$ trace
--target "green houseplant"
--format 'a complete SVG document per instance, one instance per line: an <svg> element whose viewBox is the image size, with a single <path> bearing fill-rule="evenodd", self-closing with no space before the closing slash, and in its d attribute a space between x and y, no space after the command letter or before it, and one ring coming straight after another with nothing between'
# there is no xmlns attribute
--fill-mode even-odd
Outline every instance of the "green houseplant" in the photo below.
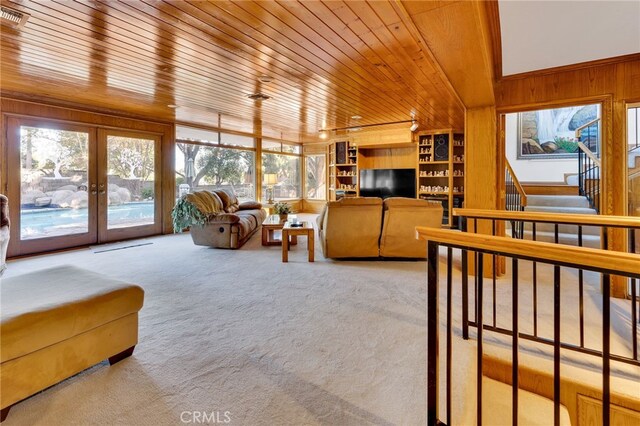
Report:
<svg viewBox="0 0 640 426"><path fill-rule="evenodd" d="M291 207L288 203L282 202L276 202L274 205L273 210L274 208L274 213L279 215L281 220L286 220L288 216L289 213L291 213Z"/></svg>
<svg viewBox="0 0 640 426"><path fill-rule="evenodd" d="M186 196L182 196L176 203L171 213L174 232L179 233L186 228L196 225L202 226L206 223L208 218L206 214L202 213L195 205L186 199Z"/></svg>

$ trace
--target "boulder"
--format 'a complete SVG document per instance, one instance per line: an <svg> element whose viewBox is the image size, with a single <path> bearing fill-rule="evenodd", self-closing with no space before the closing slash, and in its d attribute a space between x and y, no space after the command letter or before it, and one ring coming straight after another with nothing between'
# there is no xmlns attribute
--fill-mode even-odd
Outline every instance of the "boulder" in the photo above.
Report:
<svg viewBox="0 0 640 426"><path fill-rule="evenodd" d="M28 191L24 191L21 195L21 203L24 204L35 204L35 200L38 198L44 197L47 195L41 191L37 190L26 190Z"/></svg>
<svg viewBox="0 0 640 426"><path fill-rule="evenodd" d="M549 141L541 144L541 146L545 153L553 153L557 152L559 148L557 144L555 142Z"/></svg>
<svg viewBox="0 0 640 426"><path fill-rule="evenodd" d="M126 188L122 188L122 187L117 190L118 194L122 203L126 203L131 201L131 192Z"/></svg>
<svg viewBox="0 0 640 426"><path fill-rule="evenodd" d="M538 142L532 139L526 138L521 139L521 150L522 154L542 154L545 152Z"/></svg>
<svg viewBox="0 0 640 426"><path fill-rule="evenodd" d="M50 205L52 200L52 198L50 197L38 197L40 198L36 198L34 202L35 207L46 207Z"/></svg>
<svg viewBox="0 0 640 426"><path fill-rule="evenodd" d="M88 207L88 193L85 191L78 191L73 194L73 195L70 200L70 207L75 208L73 209L86 208Z"/></svg>
<svg viewBox="0 0 640 426"><path fill-rule="evenodd" d="M74 191L74 193L77 189L77 186L75 185L65 185L58 188L56 189L59 190L65 190Z"/></svg>
<svg viewBox="0 0 640 426"><path fill-rule="evenodd" d="M597 118L597 107L594 105L587 105L582 108L575 113L571 119L568 126L569 130L575 130L579 127Z"/></svg>
<svg viewBox="0 0 640 426"><path fill-rule="evenodd" d="M67 208L71 206L71 201L75 192L68 190L59 190L53 192L51 204L58 207Z"/></svg>

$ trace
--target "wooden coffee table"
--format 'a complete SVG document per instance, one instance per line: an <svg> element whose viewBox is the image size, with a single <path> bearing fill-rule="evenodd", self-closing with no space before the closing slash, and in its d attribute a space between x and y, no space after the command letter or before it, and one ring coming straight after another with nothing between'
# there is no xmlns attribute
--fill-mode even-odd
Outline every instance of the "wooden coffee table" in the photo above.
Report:
<svg viewBox="0 0 640 426"><path fill-rule="evenodd" d="M288 262L288 254L290 242L289 241L294 239L298 236L307 236L308 256L308 262L314 262L314 229L312 223L305 220L300 227L293 227L291 222L286 222L282 229L282 262Z"/></svg>
<svg viewBox="0 0 640 426"><path fill-rule="evenodd" d="M281 221L279 215L273 214L275 215L269 215L262 224L262 246L271 246L282 245L282 241L280 239L276 239L274 236L275 231L282 230L285 224L285 221ZM293 245L297 244L297 236L292 236L291 244Z"/></svg>

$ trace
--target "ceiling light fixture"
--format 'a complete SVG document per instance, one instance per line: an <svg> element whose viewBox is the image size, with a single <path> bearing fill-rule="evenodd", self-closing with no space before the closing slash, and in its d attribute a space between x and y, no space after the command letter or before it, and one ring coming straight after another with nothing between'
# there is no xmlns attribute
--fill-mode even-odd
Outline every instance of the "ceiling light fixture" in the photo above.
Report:
<svg viewBox="0 0 640 426"><path fill-rule="evenodd" d="M321 130L319 134L320 139L327 139L328 135L328 132L325 130Z"/></svg>
<svg viewBox="0 0 640 426"><path fill-rule="evenodd" d="M261 101L270 99L270 96L266 95L262 93L259 92L257 93L247 95L248 98L253 100L256 101Z"/></svg>
<svg viewBox="0 0 640 426"><path fill-rule="evenodd" d="M413 132L414 132L418 129L419 125L415 120L412 123L411 128L410 126L410 131Z"/></svg>
<svg viewBox="0 0 640 426"><path fill-rule="evenodd" d="M274 79L273 77L266 75L260 75L258 78L259 81L263 83L269 83L273 81Z"/></svg>
<svg viewBox="0 0 640 426"><path fill-rule="evenodd" d="M167 106L168 108L172 108L173 109L178 108L178 106L174 104L168 104Z"/></svg>
<svg viewBox="0 0 640 426"><path fill-rule="evenodd" d="M354 120L358 120L362 119L362 116L358 115L355 115L351 116L351 119Z"/></svg>

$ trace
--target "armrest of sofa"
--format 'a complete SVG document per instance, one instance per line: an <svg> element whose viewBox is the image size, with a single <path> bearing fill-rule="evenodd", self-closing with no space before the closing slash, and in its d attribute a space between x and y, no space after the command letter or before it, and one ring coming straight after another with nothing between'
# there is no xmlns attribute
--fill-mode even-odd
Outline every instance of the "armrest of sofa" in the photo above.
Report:
<svg viewBox="0 0 640 426"><path fill-rule="evenodd" d="M239 204L239 210L247 210L262 209L262 205L260 202L254 201L246 201Z"/></svg>
<svg viewBox="0 0 640 426"><path fill-rule="evenodd" d="M207 222L209 224L231 224L239 222L240 218L236 214L230 213L221 213L223 214L210 215Z"/></svg>
<svg viewBox="0 0 640 426"><path fill-rule="evenodd" d="M319 215L318 215L316 219L317 227L318 230L321 231L324 229L324 220L326 215L327 209L327 203L325 203L325 204Z"/></svg>

